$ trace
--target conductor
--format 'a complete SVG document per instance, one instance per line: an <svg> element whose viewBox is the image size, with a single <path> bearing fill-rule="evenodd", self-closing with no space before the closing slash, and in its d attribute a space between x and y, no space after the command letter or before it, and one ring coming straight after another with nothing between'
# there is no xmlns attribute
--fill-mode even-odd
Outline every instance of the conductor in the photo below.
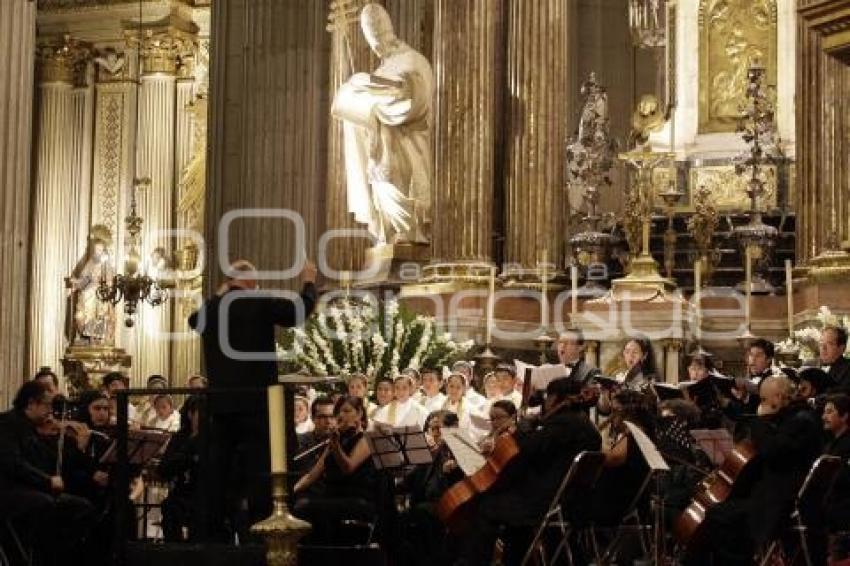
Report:
<svg viewBox="0 0 850 566"><path fill-rule="evenodd" d="M216 500L209 502L211 534L218 539L232 541L235 533L243 541L251 524L271 513L270 483L267 479L269 457L268 428L265 388L277 380L275 326L291 327L301 324L314 310L317 294L315 284L317 272L315 265L307 261L301 273L303 286L299 296L283 298L273 293L258 291L256 268L247 260L238 260L230 266L230 276L201 308L189 317L189 324L202 338L206 372L211 389L234 389L233 394L211 395L208 407L211 418L210 458L209 481ZM244 393L235 389L258 388L256 393Z"/></svg>

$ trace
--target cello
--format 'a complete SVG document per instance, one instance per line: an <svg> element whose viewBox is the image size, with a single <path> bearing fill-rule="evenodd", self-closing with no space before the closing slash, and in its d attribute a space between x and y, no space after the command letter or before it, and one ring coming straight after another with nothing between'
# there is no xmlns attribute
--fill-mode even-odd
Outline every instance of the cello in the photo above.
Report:
<svg viewBox="0 0 850 566"><path fill-rule="evenodd" d="M708 509L728 499L747 479L752 472L757 454L752 442L747 440L736 443L719 468L702 480L699 485L692 501L676 520L673 527L674 539L687 550L698 548L702 543L704 535L704 523Z"/></svg>

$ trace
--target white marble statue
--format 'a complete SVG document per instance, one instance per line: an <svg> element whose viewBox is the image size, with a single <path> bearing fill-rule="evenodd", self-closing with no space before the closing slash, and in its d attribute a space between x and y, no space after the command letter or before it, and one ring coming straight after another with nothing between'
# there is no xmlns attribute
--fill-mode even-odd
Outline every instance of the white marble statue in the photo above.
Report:
<svg viewBox="0 0 850 566"><path fill-rule="evenodd" d="M368 43L381 62L372 73L355 73L336 93L332 111L333 116L343 121L343 129L348 208L358 222L366 224L379 243L428 242L427 227L430 221L432 170L431 122L433 91L433 75L431 66L425 57L395 36L389 15L381 5L367 4L360 14L361 28Z"/></svg>

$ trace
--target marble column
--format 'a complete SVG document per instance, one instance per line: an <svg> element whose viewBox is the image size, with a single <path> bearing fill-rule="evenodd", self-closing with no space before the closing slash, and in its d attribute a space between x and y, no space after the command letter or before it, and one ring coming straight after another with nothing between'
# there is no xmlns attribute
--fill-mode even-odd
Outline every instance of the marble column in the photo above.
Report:
<svg viewBox="0 0 850 566"><path fill-rule="evenodd" d="M334 269L351 271L362 269L365 257L365 251L369 244L365 225L358 225L349 211L347 198L343 143L342 121L331 119L328 125L326 211L327 229L362 230L364 237L355 237L335 239L330 242L327 248L327 263ZM359 21L353 17L343 28L337 27L331 31L330 40L329 91L332 97L339 88L354 72L368 71L377 67L377 61L360 31ZM358 11L372 0L357 0L351 4Z"/></svg>
<svg viewBox="0 0 850 566"><path fill-rule="evenodd" d="M486 279L491 264L494 204L494 191L499 172L498 145L501 124L500 115L504 72L503 41L504 2L500 0L475 0L468 2L437 0L435 10L434 68L436 85L435 132L434 222L432 228L432 264L425 269L426 277L444 277L452 274L464 277L479 276ZM465 263L467 269L457 269Z"/></svg>
<svg viewBox="0 0 850 566"><path fill-rule="evenodd" d="M84 256L87 250L90 222L92 169L94 103L94 89L88 82L88 69L84 69L77 77L78 81L71 93L73 131L77 133L72 140L71 154L71 170L69 191L71 218L68 227L67 241L71 261L69 274L79 259Z"/></svg>
<svg viewBox="0 0 850 566"><path fill-rule="evenodd" d="M0 295L0 400L6 408L25 375L26 351L28 264L30 252L29 217L30 201L30 176L33 88L33 72L35 56L35 3L25 0L6 0L0 4L0 81L0 125L0 218L2 222L0 241L0 287L3 291Z"/></svg>
<svg viewBox="0 0 850 566"><path fill-rule="evenodd" d="M318 239L324 228L327 207L335 196L324 197L329 112L328 65L329 34L325 31L328 4L312 0L234 0L212 3L212 50L211 61L208 183L205 227L208 263L204 281L206 291L217 287L224 277L217 257L220 246L229 262L241 257L252 260L260 269L282 271L298 265L295 260L305 251L296 243L294 222L281 218L244 218L231 224L228 240L219 242L219 223L224 213L238 209L261 208L271 215L287 208L303 220L303 238L307 254L314 256ZM262 281L265 289L297 287L296 278Z"/></svg>
<svg viewBox="0 0 850 566"><path fill-rule="evenodd" d="M521 279L537 267L541 251L546 249L547 261L561 267L564 259L564 148L567 135L567 119L569 115L568 5L560 0L510 0L508 4L507 81L505 160L505 277Z"/></svg>
<svg viewBox="0 0 850 566"><path fill-rule="evenodd" d="M147 272L153 276L163 275L152 262L152 256L157 248L164 248L167 254L173 252L174 239L167 233L174 229L175 157L176 85L176 58L185 47L185 39L167 31L146 33L140 46L141 68L138 109L138 144L136 160L136 178L150 178L150 186L137 193L138 211L144 222L141 238L143 265L147 262ZM135 383L142 384L150 374L170 375L170 335L171 330L172 301L168 301L157 307L141 303L137 310L136 343L133 353L134 367L132 374Z"/></svg>
<svg viewBox="0 0 850 566"><path fill-rule="evenodd" d="M37 112L37 148L33 210L31 277L31 293L29 303L30 348L27 372L31 373L40 366L49 366L58 370L67 341L66 336L70 320L64 280L70 273L76 259L68 238L72 232L71 224L77 221L70 212L77 203L74 192L80 189L79 180L74 178L74 173L79 173L79 168L75 166L75 150L80 132L75 131L74 72L82 52L72 40L66 38L65 43L44 44L39 50L39 106Z"/></svg>

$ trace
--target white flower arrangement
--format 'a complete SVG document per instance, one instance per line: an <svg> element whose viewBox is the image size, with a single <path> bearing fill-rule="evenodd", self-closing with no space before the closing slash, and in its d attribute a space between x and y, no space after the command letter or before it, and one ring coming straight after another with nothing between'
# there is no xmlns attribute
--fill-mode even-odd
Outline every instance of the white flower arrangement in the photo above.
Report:
<svg viewBox="0 0 850 566"><path fill-rule="evenodd" d="M409 312L392 299L379 305L350 298L311 315L303 328L290 329L285 332L283 341L278 346L278 358L293 372L306 370L315 375L338 375L343 377L357 373L366 374L372 381L381 377L395 377L401 368L440 367L455 361L474 346L473 340L457 343L449 333L438 331L434 318Z"/></svg>
<svg viewBox="0 0 850 566"><path fill-rule="evenodd" d="M850 315L840 316L832 313L828 307L820 306L817 316L817 326L809 326L793 331L793 338L788 338L777 344L777 351L782 352L797 352L797 357L802 361L817 359L819 355L819 347L823 328L830 326L837 326L850 330ZM846 353L850 353L849 347Z"/></svg>

